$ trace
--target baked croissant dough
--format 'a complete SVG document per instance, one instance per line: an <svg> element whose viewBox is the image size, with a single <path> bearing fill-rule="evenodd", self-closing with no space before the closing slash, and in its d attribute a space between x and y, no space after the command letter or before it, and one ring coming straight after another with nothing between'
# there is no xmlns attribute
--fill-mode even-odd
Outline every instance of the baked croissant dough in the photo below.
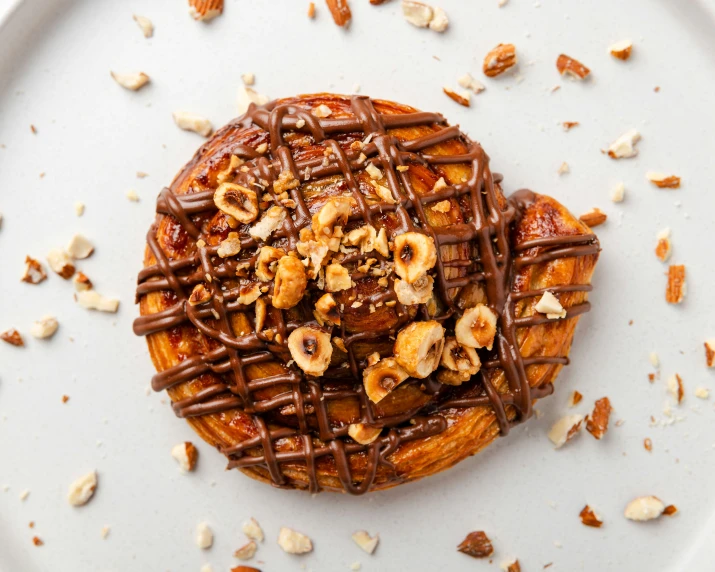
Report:
<svg viewBox="0 0 715 572"><path fill-rule="evenodd" d="M284 99L255 107L217 132L160 194L137 291L141 315L135 322L135 333L146 336L157 374L151 382L155 391L168 390L177 416L186 418L201 437L228 456L228 466L279 487L359 493L386 488L441 471L478 451L531 415L533 401L554 391L552 383L567 359L578 317L589 308L586 292L600 251L596 236L554 199L521 190L506 200L482 148L437 114L421 112L407 106L366 97L319 94Z"/></svg>

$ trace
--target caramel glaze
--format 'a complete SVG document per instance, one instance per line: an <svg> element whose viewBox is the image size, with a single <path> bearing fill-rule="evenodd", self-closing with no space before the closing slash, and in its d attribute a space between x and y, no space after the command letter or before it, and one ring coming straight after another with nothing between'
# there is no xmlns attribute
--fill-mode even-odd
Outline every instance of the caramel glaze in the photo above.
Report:
<svg viewBox="0 0 715 572"><path fill-rule="evenodd" d="M235 278L238 259L218 259L216 240L212 244L203 227L217 213L211 189L178 195L166 187L157 197L157 219L146 236L154 262L139 272L137 298L160 291L172 303L167 309L137 318L133 332L142 336L170 330L188 322L212 343L204 354L190 356L154 376L151 387L158 392L212 373L217 380L189 397L172 403L177 416L186 418L239 410L251 415L256 435L222 450L229 458L229 468L263 467L275 486L290 487L282 470L283 463L304 463L310 492L320 491L316 470L317 459L331 456L344 491L358 495L370 490L379 467L391 470L390 456L402 443L435 435L447 429L443 410L491 405L502 435L532 414L532 402L553 392L551 382L530 388L524 367L534 364L568 364L568 357L539 356L522 358L516 338L516 329L549 321L545 314L515 317L516 302L541 295L545 290L516 290L513 274L528 265L598 253L600 247L594 234L558 236L515 243L510 233L523 212L534 200L534 194L523 189L504 200L483 149L436 113L379 114L369 97L355 96L350 101L350 116L318 119L307 108L291 103L272 102L262 107L253 106L230 126L241 129L257 128L268 134L270 156L261 155L251 145L232 146L231 152L247 162L232 180L247 187L258 181L272 194L272 182L286 169L302 183L338 175L357 204L348 223L385 225L385 212L391 216L390 237L411 230L431 235L441 254L446 246L467 246L467 257L439 257L434 270L438 307L431 315L422 305L416 314L396 303L398 320L384 329L347 332L344 319L340 332L348 351L345 363L332 366L322 378L312 378L290 363L285 341L292 330L306 323L319 327L312 318L308 294L300 317L270 307L271 331L233 332L231 314L251 309L238 303L239 287L222 288L221 283ZM404 382L418 385L429 399L396 414L378 414L363 390L362 373L365 363L353 348L366 341L390 340L410 319L437 319L449 330L459 312L456 293L470 284L482 284L490 307L499 317L493 352L483 354L481 371L460 388L446 387L431 378ZM418 165L431 169L453 164L471 165L471 175L464 181L427 194L417 194L409 173L396 167ZM383 428L382 436L369 445L360 445L347 436L348 424L335 426L329 421L328 403L348 399L359 401L360 422ZM311 214L299 187L289 193L296 207L267 243L295 249L300 229L310 225ZM358 158L360 152L385 173L395 204L367 199L354 173L365 167ZM167 256L157 237L159 222L169 216L194 244L202 239L207 244L178 259ZM463 210L464 222L432 227L425 212L429 204L449 199ZM327 157L296 157L285 140L285 133L304 134L333 152ZM248 366L276 361L285 366L275 375L252 380L246 373ZM195 307L186 303L192 287L202 281L213 295L211 304ZM390 130L416 126L432 126L430 134L401 142ZM354 133L371 136L361 151L340 144L332 137ZM244 230L240 233L242 250L252 262L263 243L255 240ZM377 304L397 300L391 285L369 294L362 302ZM453 139L466 151L455 154L430 154L430 148ZM289 406L297 423L280 427L269 415ZM364 453L368 459L362 479L352 475L350 456ZM498 392L487 373L503 371L509 388ZM589 292L590 284L551 287L550 292ZM300 445L289 451L276 449L276 441L295 437ZM567 309L567 320L589 310L587 301ZM368 256L348 255L342 263L360 263ZM266 396L264 389L283 388ZM509 421L508 407L516 412ZM383 260L378 253L368 255Z"/></svg>

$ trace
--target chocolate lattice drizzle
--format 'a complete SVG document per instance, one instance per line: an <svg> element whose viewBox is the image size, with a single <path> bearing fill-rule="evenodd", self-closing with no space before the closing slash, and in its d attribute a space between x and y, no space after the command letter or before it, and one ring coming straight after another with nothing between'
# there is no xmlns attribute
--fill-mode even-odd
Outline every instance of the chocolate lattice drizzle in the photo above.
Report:
<svg viewBox="0 0 715 572"><path fill-rule="evenodd" d="M236 333L230 320L233 312L255 313L253 306L239 302L241 286L229 286L246 267L254 264L260 247L277 245L294 252L302 229L310 227L311 214L299 185L290 190L291 210L278 229L265 240L254 239L245 229L239 229L241 256L221 258L206 232L204 221L217 213L213 190L177 194L165 187L157 201L157 219L146 237L154 262L139 272L137 298L160 292L173 303L167 309L137 318L134 327L136 335L150 335L190 323L211 343L203 354L190 356L154 376L151 387L158 392L212 373L212 382L190 396L172 403L177 416L187 418L239 410L251 416L256 435L221 450L229 457L229 468L262 468L275 486L291 486L282 467L303 463L309 491L320 491L316 462L331 456L344 491L359 495L371 489L379 467L391 471L390 455L406 442L435 435L447 429L443 410L491 405L502 434L531 415L532 401L554 391L550 383L531 388L524 368L532 364L568 364L568 357L535 356L522 359L516 336L517 329L553 320L542 314L515 317L515 304L520 300L541 295L545 290L512 291L514 273L528 265L599 252L595 234L550 237L522 242L516 248L511 245L510 232L531 195L523 190L505 202L498 187L500 177L491 173L485 151L438 114L419 112L381 115L368 97L356 96L350 99L351 116L318 118L300 101L253 106L231 125L236 129L257 128L268 134L269 155L260 154L254 146L242 144L229 148L241 165L229 180L248 187L260 186L280 205L274 184L286 172L302 184L338 175L355 205L348 224L380 226L386 213L394 219L389 239L406 232L421 232L432 238L438 250L453 245L468 245L469 258L446 259L439 255L433 270L436 304L420 304L415 314L396 300L392 282L360 301L365 304L393 303L398 320L386 329L348 332L343 319L340 327L317 323L312 316L311 298L322 293L312 282L296 312L267 307L272 327L266 330ZM499 317L493 351L482 350L481 370L460 387L445 386L432 377L408 380L404 384L417 384L430 401L395 415L379 415L361 383L366 361L355 350L362 342L393 338L400 329L415 320L435 320L450 331L461 312L455 293L475 283L484 288L488 306ZM347 353L345 363L331 366L320 378L306 375L291 361L285 342L292 331L307 324L341 338ZM348 425L330 423L328 403L350 399L359 401L360 423L383 429L376 440L364 446L348 437ZM416 192L408 167L416 164L431 169L460 164L472 167L464 181L424 194ZM169 216L196 244L195 252L184 257L168 258L157 237L160 221ZM355 175L365 168L365 159L383 171L393 201L367 199ZM425 209L445 199L459 204L465 221L447 226L430 226ZM330 151L323 157L299 158L286 141L287 133L308 135L314 143ZM283 365L278 374L253 380L245 371L250 365L276 362ZM370 257L385 262L381 254L341 253L341 263L352 266L354 281L362 274L354 269ZM430 133L411 140L401 140L390 130L427 125ZM208 304L192 305L187 301L195 285L203 283L212 298ZM430 148L455 140L467 151L456 154L430 154ZM353 474L350 461L352 455L366 455L366 467L360 475ZM550 287L553 293L589 291L591 287L587 284ZM500 390L492 382L490 373L502 369L508 386ZM589 310L588 301L567 308L567 319ZM289 410L297 422L281 425L272 415ZM357 146L336 140L351 133L360 135L364 141ZM276 442L293 438L297 444L289 450L279 450ZM286 388L269 397L256 397L269 388Z"/></svg>

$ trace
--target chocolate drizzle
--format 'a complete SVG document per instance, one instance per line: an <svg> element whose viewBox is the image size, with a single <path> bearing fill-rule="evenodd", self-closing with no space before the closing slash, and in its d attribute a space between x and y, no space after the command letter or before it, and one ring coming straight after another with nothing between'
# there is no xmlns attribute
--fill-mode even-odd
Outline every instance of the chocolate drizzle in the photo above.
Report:
<svg viewBox="0 0 715 572"><path fill-rule="evenodd" d="M549 321L545 315L515 317L515 304L522 299L541 295L545 290L513 291L513 274L525 266L563 258L598 253L599 247L594 234L542 238L511 246L510 231L533 197L527 190L516 193L506 202L500 200L497 175L492 175L484 150L437 114L420 112L380 115L368 97L351 98L352 117L320 119L299 105L276 102L252 108L232 124L236 129L258 127L269 135L270 159L246 144L233 147L231 152L247 162L234 181L247 186L257 179L272 193L272 184L285 170L303 182L340 174L357 207L350 220L380 226L374 219L391 212L398 222L391 236L412 230L430 235L438 247L472 244L480 255L472 260L438 260L433 272L440 303L440 315L432 316L448 328L459 311L454 293L468 284L479 283L485 288L488 304L499 317L494 352L483 360L481 371L467 384L471 390L452 395L433 379L416 380L432 398L428 404L391 416L379 416L364 391L361 373L366 364L355 356L355 343L392 336L410 320L401 306L403 320L390 329L349 333L342 324L340 334L348 351L345 367L328 369L323 378L347 377L355 383L337 388L306 375L294 365L289 367L285 341L291 331L305 323L290 320L283 311L268 307L274 327L269 331L234 334L229 315L251 309L239 303L239 288L222 289L221 281L235 277L238 260L216 256L217 246L197 246L195 255L169 260L156 236L163 216L173 217L194 242L209 242L196 218L216 213L212 190L179 195L165 187L157 199L157 220L147 234L148 247L156 262L138 273L137 299L153 292L171 292L174 303L165 310L137 318L133 328L137 335L152 335L188 322L214 343L206 353L191 356L154 376L151 387L158 392L212 373L217 381L186 398L172 403L178 417L196 417L239 409L252 417L256 436L221 450L229 457L229 468L263 468L275 486L290 486L282 465L303 463L311 492L320 491L316 462L330 455L343 489L357 495L370 490L379 467L394 469L388 458L402 443L435 435L447 429L443 410L491 405L502 434L531 415L532 401L552 393L551 383L531 388L524 368L533 364L568 364L568 357L522 357L517 342L516 329ZM418 194L403 167L415 164L426 166L471 164L471 176L465 181L425 194ZM360 445L348 437L348 425L333 427L328 416L328 402L347 399L359 400L361 423L384 428L381 437L369 445ZM299 187L289 192L296 207L267 243L281 241L294 250L301 229L310 225L311 214ZM354 174L364 168L360 153L384 172L394 203L367 201ZM446 199L458 199L468 212L464 223L435 228L428 223L425 207ZM332 152L327 160L320 158L296 159L283 135L288 131L304 133ZM282 373L260 379L249 379L247 366L270 362L287 364ZM330 136L358 132L370 137L361 150L346 149ZM269 425L266 415L290 406L297 420L296 427ZM210 304L193 307L186 302L192 287L203 282L213 295ZM452 139L461 142L468 152L454 155L432 155L424 150ZM389 132L392 128L430 126L430 134L403 142ZM358 480L351 470L350 455L366 455L366 468ZM367 299L368 303L396 301L391 285ZM590 291L590 284L548 287L554 293ZM242 251L256 250L265 244L241 232ZM279 386L291 388L270 398L256 399L256 391ZM492 383L494 371L503 370L508 388L500 392ZM277 450L276 441L293 438L300 444L290 450ZM589 310L586 302L567 308L567 319ZM345 260L358 263L364 258L357 254ZM421 316L427 316L427 308L420 307ZM457 276L449 268L461 268Z"/></svg>

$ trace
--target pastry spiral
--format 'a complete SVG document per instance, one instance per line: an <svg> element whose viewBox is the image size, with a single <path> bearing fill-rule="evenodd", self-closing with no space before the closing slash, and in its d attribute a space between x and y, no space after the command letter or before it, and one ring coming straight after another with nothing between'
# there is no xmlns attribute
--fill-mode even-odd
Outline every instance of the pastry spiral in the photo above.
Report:
<svg viewBox="0 0 715 572"><path fill-rule="evenodd" d="M145 335L157 372L151 383L156 391L167 390L177 416L186 418L199 435L228 456L228 466L279 487L360 493L383 489L441 471L478 451L531 415L533 401L553 392L553 382L567 358L579 315L588 310L587 293L600 248L596 236L554 199L523 190L506 199L483 148L437 114L367 97L318 94L283 99L255 107L217 132L160 194L137 290L141 316L135 323L135 333ZM545 292L555 295L563 311L540 313L535 307Z"/></svg>

